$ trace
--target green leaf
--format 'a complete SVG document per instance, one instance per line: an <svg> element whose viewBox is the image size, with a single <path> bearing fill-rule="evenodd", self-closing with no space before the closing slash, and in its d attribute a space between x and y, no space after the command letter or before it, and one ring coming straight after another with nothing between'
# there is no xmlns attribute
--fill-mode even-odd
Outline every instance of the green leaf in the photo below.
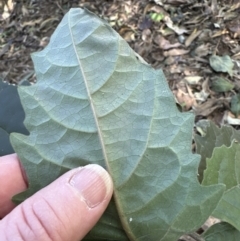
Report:
<svg viewBox="0 0 240 241"><path fill-rule="evenodd" d="M194 136L194 139L196 143L196 152L201 155L201 161L199 167L199 176L200 182L203 178L203 172L206 168L206 158L210 158L212 155L214 148L217 147L224 145L228 147L230 146L233 140L236 140L240 142L240 132L230 126L223 126L219 128L212 122L204 122L204 127L202 131L204 132L203 136L198 135L198 134ZM199 128L198 126L197 129Z"/></svg>
<svg viewBox="0 0 240 241"><path fill-rule="evenodd" d="M209 60L210 62L210 66L217 72L224 72L229 73L229 74L231 77L233 73L233 69L234 65L231 59L228 55L222 56L212 55Z"/></svg>
<svg viewBox="0 0 240 241"><path fill-rule="evenodd" d="M164 18L164 14L160 13L153 12L155 13L151 13L150 16L151 20L156 21L154 22L159 22Z"/></svg>
<svg viewBox="0 0 240 241"><path fill-rule="evenodd" d="M54 180L65 171L75 167L92 163L97 163L107 168L113 178L114 186L114 201L118 211L110 205L111 213L106 212L98 224L92 231L90 240L125 240L114 234L115 229L122 231L119 226L109 225L113 222L119 224L119 217L126 233L130 240L150 240L174 241L184 233L193 231L200 227L213 211L222 195L224 188L220 184L205 188L199 184L196 176L199 156L191 153L192 131L194 116L189 113L180 113L177 108L172 94L161 70L155 70L136 54L120 36L105 22L86 10L72 9L64 18L51 38L50 43L44 50L32 55L38 80L36 85L29 87L21 87L19 91L26 115L25 125L30 132L29 136L17 134L11 135L11 141L26 169L30 184L29 189L16 198L21 201Z"/></svg>
<svg viewBox="0 0 240 241"><path fill-rule="evenodd" d="M205 238L205 241L239 241L240 239L240 232L232 226L229 224L225 222L223 222L215 224L203 233L202 237Z"/></svg>
<svg viewBox="0 0 240 241"><path fill-rule="evenodd" d="M232 95L231 104L231 112L237 116L240 114L240 94L238 94L233 96Z"/></svg>
<svg viewBox="0 0 240 241"><path fill-rule="evenodd" d="M211 158L207 160L207 168L204 173L203 185L211 185L221 183L226 185L226 190L216 209L214 211L212 215L218 218L231 224L239 230L240 230L240 176L240 147L239 143L234 143L229 147L224 146L218 147L213 150L213 154Z"/></svg>
<svg viewBox="0 0 240 241"><path fill-rule="evenodd" d="M232 90L234 88L234 84L230 83L229 81L224 78L219 77L215 77L211 79L213 81L211 85L212 90L216 92L226 92Z"/></svg>
<svg viewBox="0 0 240 241"><path fill-rule="evenodd" d="M9 138L10 133L13 132L18 132L24 134L28 134L28 132L24 125L23 126L23 122L25 115L20 100L17 90L17 87L4 82L0 79L0 156L3 156L9 154L14 153L14 151L11 145Z"/></svg>
<svg viewBox="0 0 240 241"><path fill-rule="evenodd" d="M88 241L129 241L129 240L124 231L121 224L120 220L118 216L118 212L117 211L113 200L111 200L110 204L104 214L100 219L98 223L93 229L92 231L88 233L84 240Z"/></svg>

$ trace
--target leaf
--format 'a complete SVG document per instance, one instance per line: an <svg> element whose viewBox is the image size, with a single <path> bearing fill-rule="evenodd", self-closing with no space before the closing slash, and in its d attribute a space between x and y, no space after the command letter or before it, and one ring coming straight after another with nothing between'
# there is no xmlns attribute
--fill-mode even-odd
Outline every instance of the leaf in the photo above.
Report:
<svg viewBox="0 0 240 241"><path fill-rule="evenodd" d="M202 184L208 186L206 185L211 185L221 183L226 185L226 190L222 198L214 211L212 215L218 218L231 224L239 230L240 230L240 168L240 147L239 143L234 143L234 141L230 147L223 146L217 147L213 150L213 154L211 158L207 160L207 168L204 172L204 178Z"/></svg>
<svg viewBox="0 0 240 241"><path fill-rule="evenodd" d="M239 241L240 239L240 232L232 226L229 224L225 222L223 222L215 224L212 226L202 234L202 237L205 238L205 241Z"/></svg>
<svg viewBox="0 0 240 241"><path fill-rule="evenodd" d="M230 126L223 126L219 128L212 122L207 121L206 123L205 121L205 126L203 131L205 134L204 136L196 135L195 134L194 139L196 143L196 153L200 154L201 155L201 159L199 167L199 179L202 180L203 176L203 172L206 168L206 158L210 158L212 155L214 148L217 147L224 145L228 147L230 146L233 140L236 140L240 142L240 132Z"/></svg>
<svg viewBox="0 0 240 241"><path fill-rule="evenodd" d="M180 43L176 43L172 44L166 39L162 36L161 35L157 35L154 39L154 41L161 49L166 50L173 48L177 48L178 47L182 45Z"/></svg>
<svg viewBox="0 0 240 241"><path fill-rule="evenodd" d="M23 124L23 121L25 116L19 97L17 90L17 87L4 82L0 79L0 156L3 156L9 154L14 153L14 151L11 145L9 138L9 134L12 132L18 132L24 134L28 134L28 132Z"/></svg>
<svg viewBox="0 0 240 241"><path fill-rule="evenodd" d="M200 80L204 77L200 76L186 76L185 78L184 76L184 81L185 79L187 83L191 85L195 85L199 84Z"/></svg>
<svg viewBox="0 0 240 241"><path fill-rule="evenodd" d="M232 95L231 104L231 111L234 115L235 113L236 118L240 113L240 95L238 94L233 96Z"/></svg>
<svg viewBox="0 0 240 241"><path fill-rule="evenodd" d="M172 50L164 51L163 54L165 57L170 56L177 56L186 54L190 51L189 50L179 49L170 49Z"/></svg>
<svg viewBox="0 0 240 241"><path fill-rule="evenodd" d="M150 16L151 20L156 22L160 22L162 19L163 21L164 15L163 13L159 13L153 12L155 13L151 13Z"/></svg>
<svg viewBox="0 0 240 241"><path fill-rule="evenodd" d="M113 200L111 200L110 204L104 214L100 219L96 226L94 227L92 231L90 231L84 239L84 240L88 241L105 241L109 240L114 241L129 241L129 240L125 233L123 229Z"/></svg>
<svg viewBox="0 0 240 241"><path fill-rule="evenodd" d="M183 35L181 34L186 33L189 31L183 28L181 28L175 25L174 24L170 17L169 16L165 16L164 18L165 24L166 24L168 28L172 29L173 31L179 35Z"/></svg>
<svg viewBox="0 0 240 241"><path fill-rule="evenodd" d="M216 77L212 78L212 80L213 81L211 85L213 91L218 92L226 92L232 90L234 88L234 84L231 83L224 78L219 77Z"/></svg>
<svg viewBox="0 0 240 241"><path fill-rule="evenodd" d="M200 30L194 29L187 39L186 38L185 45L187 47L189 47L194 40L202 33L202 30Z"/></svg>
<svg viewBox="0 0 240 241"><path fill-rule="evenodd" d="M212 55L209 60L210 62L210 66L217 72L228 72L231 77L233 73L233 69L234 65L231 59L228 55L222 56Z"/></svg>
<svg viewBox="0 0 240 241"><path fill-rule="evenodd" d="M155 70L138 57L123 39L105 22L86 10L72 9L64 18L51 38L50 43L44 50L32 55L38 80L36 85L29 87L21 87L19 91L26 115L25 123L30 133L29 137L19 134L11 135L11 141L26 169L30 184L29 189L24 193L17 196L18 201L21 201L55 179L64 172L72 168L90 163L97 163L107 168L113 178L114 186L114 201L117 208L117 212L110 204L110 209L114 210L115 216L107 212L92 232L91 237L106 240L116 240L115 228L122 234L119 226L111 225L112 221L119 224L119 217L126 233L130 240L151 240L174 241L185 232L190 232L201 226L216 206L223 193L223 186L219 185L208 187L200 186L196 177L199 155L193 155L191 151L192 131L194 116L188 112L183 114L178 111L172 94L161 70Z"/></svg>

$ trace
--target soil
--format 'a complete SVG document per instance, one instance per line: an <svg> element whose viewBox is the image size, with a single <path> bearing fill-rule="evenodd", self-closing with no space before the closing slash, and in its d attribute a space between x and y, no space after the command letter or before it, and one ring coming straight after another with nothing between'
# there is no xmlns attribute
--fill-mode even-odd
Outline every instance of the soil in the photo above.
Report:
<svg viewBox="0 0 240 241"><path fill-rule="evenodd" d="M0 79L16 84L25 79L33 82L36 81L31 57L31 53L42 50L47 44L51 35L67 11L73 7L85 7L108 21L111 25L129 44L133 49L155 68L161 68L164 72L170 87L173 92L181 110L194 112L196 116L196 122L203 119L210 119L219 125L226 124L233 125L237 130L240 123L240 119L238 115L238 104L236 109L231 106L232 98L239 99L240 79L240 4L238 0L167 0L143 1L133 0L125 1L121 0L95 1L60 0L56 1L39 0L19 1L5 0L0 3ZM212 68L210 61L211 55L220 57L228 55L233 66L231 74L227 72L218 72Z"/></svg>

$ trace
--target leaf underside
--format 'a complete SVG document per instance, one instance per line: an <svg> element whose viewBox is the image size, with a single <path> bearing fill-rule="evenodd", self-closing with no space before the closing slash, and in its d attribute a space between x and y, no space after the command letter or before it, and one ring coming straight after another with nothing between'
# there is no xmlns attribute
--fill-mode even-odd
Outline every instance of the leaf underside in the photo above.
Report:
<svg viewBox="0 0 240 241"><path fill-rule="evenodd" d="M219 185L207 187L200 186L196 177L199 156L191 153L193 118L191 114L178 112L172 94L161 70L155 70L145 63L107 23L86 10L72 9L65 16L53 35L49 44L44 50L32 56L38 81L35 86L19 88L19 92L26 114L25 125L30 132L29 136L17 134L11 135L12 144L26 169L30 184L29 189L15 198L20 202L55 179L63 173L72 168L92 163L100 164L110 172L114 183L114 201L96 226L85 239L88 240L125 240L174 241L184 233L192 231L201 226L212 212L223 193L223 186Z"/></svg>

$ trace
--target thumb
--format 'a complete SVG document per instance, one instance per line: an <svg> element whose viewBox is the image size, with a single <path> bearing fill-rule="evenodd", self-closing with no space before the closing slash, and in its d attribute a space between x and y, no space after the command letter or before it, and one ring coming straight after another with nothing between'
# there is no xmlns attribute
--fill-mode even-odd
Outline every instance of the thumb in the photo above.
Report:
<svg viewBox="0 0 240 241"><path fill-rule="evenodd" d="M41 190L19 205L9 214L0 221L0 234L1 240L44 241L79 241L85 236L96 223L103 213L107 206L111 198L113 190L113 186L112 181L108 173L101 167L97 165L87 165L87 166L71 170L49 185Z"/></svg>

